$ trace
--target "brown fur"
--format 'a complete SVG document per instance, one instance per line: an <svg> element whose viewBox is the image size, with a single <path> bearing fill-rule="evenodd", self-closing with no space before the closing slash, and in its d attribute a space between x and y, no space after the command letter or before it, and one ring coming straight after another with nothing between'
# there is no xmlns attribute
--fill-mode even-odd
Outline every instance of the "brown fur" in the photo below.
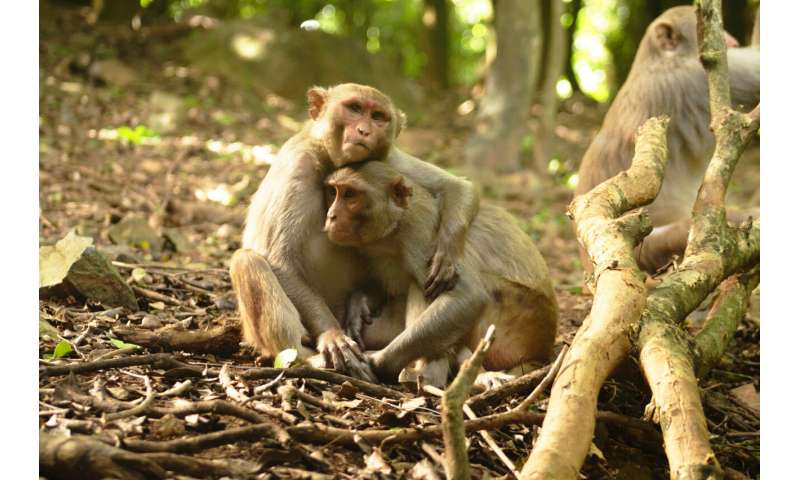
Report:
<svg viewBox="0 0 800 480"><path fill-rule="evenodd" d="M345 226L354 230L350 236L341 231L333 237L347 238L350 245L357 246L370 260L370 269L383 283L389 295L401 296L408 291L406 329L370 358L377 374L391 378L415 359L435 360L457 350L462 346L472 349L492 322L497 326L497 339L486 357L485 366L492 369L506 369L530 360L543 360L548 357L555 338L558 311L552 284L544 261L533 243L507 212L495 206L482 205L467 234L460 280L453 290L444 293L431 302L417 294L425 281L426 260L434 247L436 230L441 214L435 198L389 165L372 163L337 170L326 181L340 192L349 187L363 198L351 200L361 208L353 209L338 194L329 207L326 229L330 234L342 228L338 222L345 218Z"/></svg>
<svg viewBox="0 0 800 480"><path fill-rule="evenodd" d="M648 208L654 227L665 227L646 238L639 259L640 266L652 271L659 267L674 254L682 254L685 248L691 208L714 146L714 138L709 129L708 90L707 78L698 58L696 19L692 6L670 8L650 24L641 42L629 75L610 107L600 130L584 155L580 168L576 196L587 192L603 181L628 168L632 159L636 129L649 117L665 114L670 116L668 132L668 159L663 185L657 198ZM752 106L759 101L759 53L756 49L739 48L727 50L733 103ZM586 269L592 271L592 265L582 249L581 254Z"/></svg>
<svg viewBox="0 0 800 480"><path fill-rule="evenodd" d="M395 148L393 143L405 120L403 115L383 93L370 87L353 84L344 84L326 89L315 87L308 91L311 119L302 130L284 144L252 200L243 233L243 250L235 254L231 264L232 283L239 303L245 341L255 347L262 355L273 356L284 349L293 348L303 351L301 341L306 337L325 357L325 365L353 373L364 373L365 363L359 361L361 349L341 331L349 293L364 281L362 261L354 250L333 245L323 231L325 212L323 180L335 167L355 162L384 161L391 164L442 200L443 208L450 212L438 229L440 240L436 253L443 259L438 270L429 272L436 286L446 286L455 279L447 269L458 262L462 251L464 234L477 210L478 198L471 184ZM348 108L347 103L355 99L362 107L358 115ZM358 372L353 372L350 365L357 365Z"/></svg>

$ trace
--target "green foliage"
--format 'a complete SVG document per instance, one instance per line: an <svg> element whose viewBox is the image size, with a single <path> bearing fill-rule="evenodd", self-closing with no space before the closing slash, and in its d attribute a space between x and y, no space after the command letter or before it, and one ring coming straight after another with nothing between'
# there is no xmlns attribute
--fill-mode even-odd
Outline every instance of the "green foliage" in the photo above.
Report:
<svg viewBox="0 0 800 480"><path fill-rule="evenodd" d="M156 132L142 125L139 125L132 129L126 126L118 127L116 129L117 137L124 142L131 143L135 145L140 145L147 139L152 139L156 140L159 138Z"/></svg>
<svg viewBox="0 0 800 480"><path fill-rule="evenodd" d="M606 45L606 38L610 31L618 30L620 25L617 13L618 0L584 0L585 5L578 14L574 45L573 63L576 75L582 91L597 101L606 102L609 98L610 93L609 84L609 74L612 64L612 56Z"/></svg>
<svg viewBox="0 0 800 480"><path fill-rule="evenodd" d="M48 354L44 354L43 357L46 360L53 360L61 358L67 355L73 351L71 344L66 340L61 340L56 346L53 352Z"/></svg>

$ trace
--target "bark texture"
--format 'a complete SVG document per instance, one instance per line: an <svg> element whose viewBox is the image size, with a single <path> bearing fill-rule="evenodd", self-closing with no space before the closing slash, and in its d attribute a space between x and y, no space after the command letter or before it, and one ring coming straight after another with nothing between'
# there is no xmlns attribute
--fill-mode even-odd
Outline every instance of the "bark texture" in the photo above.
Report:
<svg viewBox="0 0 800 480"><path fill-rule="evenodd" d="M635 154L630 169L602 183L586 194L576 198L568 209L575 223L579 239L594 263L595 299L590 313L577 333L553 386L547 412L539 438L522 471L522 477L528 479L564 479L577 478L593 437L598 394L602 384L610 373L631 350L629 335L644 308L646 292L644 278L633 255L633 249L652 228L642 210L630 211L649 203L656 197L662 183L667 155L666 144L667 118L648 119L638 132Z"/></svg>

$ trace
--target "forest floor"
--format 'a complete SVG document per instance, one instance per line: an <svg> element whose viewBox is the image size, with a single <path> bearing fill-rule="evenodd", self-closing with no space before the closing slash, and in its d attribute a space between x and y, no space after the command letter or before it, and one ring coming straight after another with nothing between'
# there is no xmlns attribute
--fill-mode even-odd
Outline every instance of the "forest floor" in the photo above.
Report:
<svg viewBox="0 0 800 480"><path fill-rule="evenodd" d="M39 359L52 352L61 339L69 340L74 350L61 360L40 360L40 367L156 352L156 347L121 352L111 339L124 336L124 329L156 330L158 336L183 329L195 331L236 324L237 315L226 266L239 244L245 208L279 146L294 133L306 117L305 107L274 96L255 109L217 78L206 76L170 57L169 40L149 41L86 25L72 15L56 15L40 22L40 245L52 245L74 228L114 261L125 281L137 288L139 311L113 309L73 296L41 299L39 316L57 329L59 335L39 337ZM256 366L254 353L234 342L234 347L215 354L170 352L176 358L202 369L167 369L155 364L112 368L75 375L40 375L40 430L89 434L108 439L172 440L248 425L247 419L208 411L174 417L155 410L116 420L104 418L110 412L128 409L146 395L145 378L158 393L188 379L192 384L174 396L158 397L152 406L167 408L216 399L238 403L219 378L219 369L228 364L235 390L252 398L257 387L270 383L247 408L257 404L286 409L283 426L308 421L353 430L422 426L440 423L437 398L408 392L393 400L316 379L244 380L237 376ZM216 446L196 453L197 458L246 460L243 479L265 471L268 478L313 478L311 471L337 478L409 478L412 471L424 478L444 477L435 453L444 454L441 438L371 447L362 441L356 446L296 441L288 445L267 439ZM592 297L581 291L583 278L571 225L564 214L572 193L565 186L541 184L529 171L484 180L484 198L508 208L538 245L550 267L560 304L560 327L555 352L569 342L591 307ZM700 383L714 447L721 464L754 479L759 476L759 324L757 297L720 365ZM586 478L656 479L669 478L660 436L652 438L611 423L598 423L593 450L582 471ZM448 121L455 110L448 104L431 108L445 113L426 117L399 136L401 148L456 172L471 127L469 117ZM560 173L574 170L603 117L604 108L590 103L568 102L559 117ZM633 360L602 388L599 409L639 419L650 397ZM526 459L538 427L511 425L490 432L505 453L518 466ZM745 154L730 199L735 203L758 204L758 147ZM513 477L477 433L470 435L470 460L479 478ZM89 67L95 54L111 51L135 69L114 81L115 65ZM319 401L282 398L277 388L292 384ZM503 411L516 402L513 396L489 410ZM547 403L545 398L536 405L543 413Z"/></svg>

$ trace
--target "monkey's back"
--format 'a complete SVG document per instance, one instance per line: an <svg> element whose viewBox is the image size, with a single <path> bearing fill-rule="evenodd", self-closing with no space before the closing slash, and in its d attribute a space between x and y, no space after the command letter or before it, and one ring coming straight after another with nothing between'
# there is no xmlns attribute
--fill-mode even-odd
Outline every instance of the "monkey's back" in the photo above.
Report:
<svg viewBox="0 0 800 480"><path fill-rule="evenodd" d="M519 226L516 219L504 209L494 205L483 203L468 232L465 253L470 262L475 262L482 276L490 275L518 284L539 293L554 303L555 296L550 275L546 263L533 241Z"/></svg>
<svg viewBox="0 0 800 480"><path fill-rule="evenodd" d="M484 366L492 371L512 368L527 361L546 361L550 356L557 329L558 307L550 275L546 263L532 240L519 226L514 218L501 208L483 203L468 233L466 249L466 261L478 269L481 280L489 296L489 301L476 328L470 333L469 344L473 349L491 323L497 327L495 343L485 357Z"/></svg>

